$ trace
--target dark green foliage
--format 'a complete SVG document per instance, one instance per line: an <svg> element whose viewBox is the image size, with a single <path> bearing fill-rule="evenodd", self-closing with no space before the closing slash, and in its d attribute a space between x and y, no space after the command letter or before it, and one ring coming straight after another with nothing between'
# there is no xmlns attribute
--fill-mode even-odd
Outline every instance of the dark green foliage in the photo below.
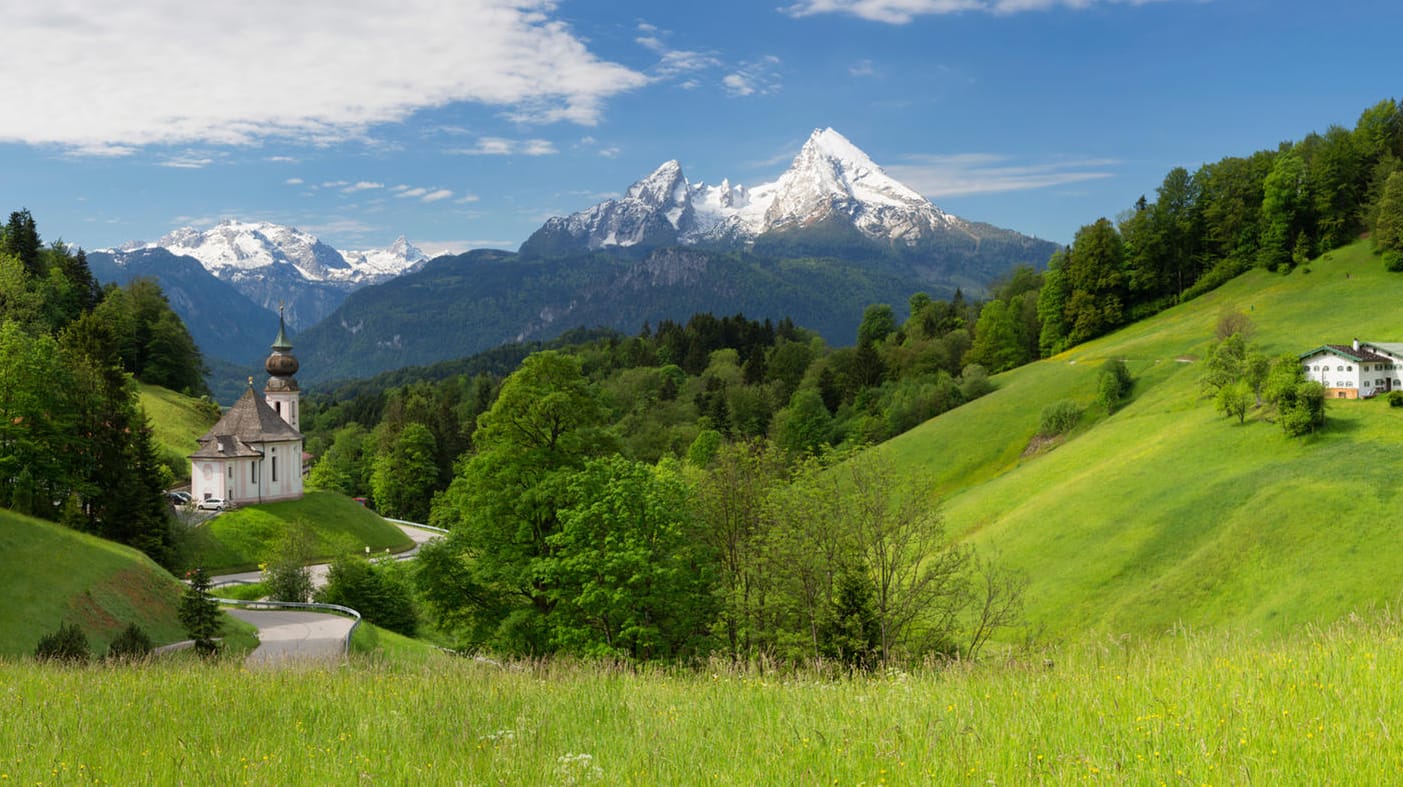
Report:
<svg viewBox="0 0 1403 787"><path fill-rule="evenodd" d="M1097 385L1098 395L1098 401L1106 410L1108 414L1114 411L1128 394L1133 386L1133 377L1123 360L1117 359L1112 359L1105 362L1098 373Z"/></svg>
<svg viewBox="0 0 1403 787"><path fill-rule="evenodd" d="M1040 418L1040 424L1038 434L1043 437L1053 437L1065 434L1071 431L1080 420L1082 413L1082 407L1070 399L1064 399L1052 403L1043 408Z"/></svg>
<svg viewBox="0 0 1403 787"><path fill-rule="evenodd" d="M178 610L178 616L187 634L194 643L194 648L201 656L210 657L218 653L219 645L215 638L220 628L219 610L217 602L210 595L210 578L203 568L197 568L187 573L187 587L182 596Z"/></svg>
<svg viewBox="0 0 1403 787"><path fill-rule="evenodd" d="M881 627L873 608L872 587L860 570L846 566L838 570L834 592L827 615L823 620L819 634L822 655L836 659L851 667L864 670L875 666L881 659Z"/></svg>
<svg viewBox="0 0 1403 787"><path fill-rule="evenodd" d="M134 622L127 626L113 639L108 648L106 659L113 661L132 661L147 658L153 652L154 644L149 635Z"/></svg>
<svg viewBox="0 0 1403 787"><path fill-rule="evenodd" d="M690 517L685 483L675 471L666 467L654 468L616 458L591 460L569 478L566 491L572 502L560 512L560 529L546 539L551 549L536 561L534 573L553 603L548 619L553 649L593 656L624 656L636 659L672 658L709 651L706 633L713 614L707 567L712 563Z"/></svg>
<svg viewBox="0 0 1403 787"><path fill-rule="evenodd" d="M414 599L412 582L405 567L390 559L372 562L359 555L346 555L336 559L329 568L326 586L317 591L315 597L318 602L344 606L357 610L366 621L406 636L414 636L418 629L419 618Z"/></svg>
<svg viewBox="0 0 1403 787"><path fill-rule="evenodd" d="M40 255L41 245L36 223L33 217L27 209L11 212L3 233L0 237L0 251L13 256L20 260L28 274L37 277L43 273L40 263Z"/></svg>
<svg viewBox="0 0 1403 787"><path fill-rule="evenodd" d="M274 544L262 567L262 582L269 598L276 601L304 603L310 601L313 593L312 575L308 565L314 556L315 536L304 523L299 522L287 528Z"/></svg>
<svg viewBox="0 0 1403 787"><path fill-rule="evenodd" d="M1323 427L1326 418L1325 407L1325 389L1319 382L1307 381L1301 383L1282 397L1278 404L1278 420L1287 435L1293 437L1310 434Z"/></svg>
<svg viewBox="0 0 1403 787"><path fill-rule="evenodd" d="M428 515L432 493L438 486L438 464L436 460L436 443L432 432L423 424L411 422L404 426L397 436L384 438L385 445L375 456L370 480L376 507L384 515L416 521L424 521Z"/></svg>
<svg viewBox="0 0 1403 787"><path fill-rule="evenodd" d="M53 633L41 637L35 649L34 656L37 660L80 664L88 661L90 657L89 644L86 636L76 624L65 622Z"/></svg>
<svg viewBox="0 0 1403 787"><path fill-rule="evenodd" d="M1394 265L1400 255L1403 255L1403 171L1395 171L1388 178L1380 196L1375 216L1372 238L1376 248L1382 253L1389 264L1389 270L1398 270Z"/></svg>
<svg viewBox="0 0 1403 787"><path fill-rule="evenodd" d="M1390 407L1403 407L1403 390L1393 390L1395 391L1390 391L1386 398Z"/></svg>

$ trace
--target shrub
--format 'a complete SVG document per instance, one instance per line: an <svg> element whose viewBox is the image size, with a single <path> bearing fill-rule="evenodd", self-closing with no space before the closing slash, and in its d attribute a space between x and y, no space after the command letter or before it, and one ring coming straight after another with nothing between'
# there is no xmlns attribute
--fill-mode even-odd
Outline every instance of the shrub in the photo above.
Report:
<svg viewBox="0 0 1403 787"><path fill-rule="evenodd" d="M337 604L357 610L366 621L406 636L414 636L418 626L418 615L411 586L403 566L392 560L372 562L356 555L343 555L332 563L328 573L327 585L316 592L316 600L323 603Z"/></svg>
<svg viewBox="0 0 1403 787"><path fill-rule="evenodd" d="M1069 399L1064 399L1050 404L1043 408L1040 421L1039 435L1045 437L1051 437L1067 433L1076 426L1082 415L1082 408L1075 402Z"/></svg>
<svg viewBox="0 0 1403 787"><path fill-rule="evenodd" d="M53 661L75 663L82 663L87 661L90 655L88 642L86 636L76 624L65 623L60 625L56 632L46 635L39 640L34 653L35 658L42 661Z"/></svg>
<svg viewBox="0 0 1403 787"><path fill-rule="evenodd" d="M1391 407L1403 407L1403 390L1393 390L1387 396L1387 401Z"/></svg>
<svg viewBox="0 0 1403 787"><path fill-rule="evenodd" d="M145 658L150 655L154 647L151 639L136 623L131 623L119 633L109 646L106 656L107 660L137 660Z"/></svg>

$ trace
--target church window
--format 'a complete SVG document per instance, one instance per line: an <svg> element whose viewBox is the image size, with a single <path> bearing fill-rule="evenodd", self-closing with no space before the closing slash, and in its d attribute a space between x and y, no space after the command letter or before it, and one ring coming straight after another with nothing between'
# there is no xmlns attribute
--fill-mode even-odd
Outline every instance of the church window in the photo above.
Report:
<svg viewBox="0 0 1403 787"><path fill-rule="evenodd" d="M233 465L232 467L232 463L228 468L228 478L232 480L234 476Z"/></svg>
<svg viewBox="0 0 1403 787"><path fill-rule="evenodd" d="M250 462L250 482L256 484L258 479L257 478L257 464L256 460Z"/></svg>
<svg viewBox="0 0 1403 787"><path fill-rule="evenodd" d="M278 479L278 460L276 455L272 457L271 476L271 480L276 483Z"/></svg>
<svg viewBox="0 0 1403 787"><path fill-rule="evenodd" d="M282 412L281 407L282 401L278 401L273 404L275 404L275 412L281 416Z"/></svg>

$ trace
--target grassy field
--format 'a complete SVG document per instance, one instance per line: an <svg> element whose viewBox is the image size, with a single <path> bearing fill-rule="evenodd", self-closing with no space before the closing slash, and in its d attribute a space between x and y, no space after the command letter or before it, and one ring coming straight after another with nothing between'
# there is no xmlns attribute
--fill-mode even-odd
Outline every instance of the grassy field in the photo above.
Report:
<svg viewBox="0 0 1403 787"><path fill-rule="evenodd" d="M1403 340L1395 303L1403 294L1403 277L1388 274L1361 243L1287 276L1252 271L1213 293L1067 353L996 377L999 390L891 441L881 448L909 471L928 474L940 494L949 530L994 553L1029 577L1028 618L1035 630L1055 639L1088 633L1157 633L1180 624L1278 631L1397 601L1403 588L1403 541L1396 532L1396 479L1403 467L1403 413L1379 401L1329 402L1327 429L1315 436L1291 441L1276 425L1254 418L1242 426L1219 415L1199 391L1199 364L1223 309L1242 309L1256 322L1256 341L1270 354L1301 352L1328 342ZM1082 426L1064 444L1035 456L1024 456L1043 406L1066 397L1090 407ZM1093 405L1097 368L1109 358L1123 358L1137 378L1132 401L1109 418Z"/></svg>
<svg viewBox="0 0 1403 787"><path fill-rule="evenodd" d="M205 409L198 399L193 399L160 387L138 384L141 404L148 416L157 444L162 451L183 458L199 449L197 439L212 427L218 417Z"/></svg>
<svg viewBox="0 0 1403 787"><path fill-rule="evenodd" d="M112 638L130 623L137 623L158 645L186 638L175 612L184 586L144 555L132 549L50 523L0 510L0 555L4 556L5 571L0 572L0 634L0 656L30 655L41 636L54 632L62 622L78 624L88 637L90 649L99 655L105 651Z"/></svg>
<svg viewBox="0 0 1403 787"><path fill-rule="evenodd" d="M33 784L103 783L306 784L393 783L438 784L1054 784L1396 783L1403 778L1403 747L1392 727L1403 709L1395 678L1403 672L1402 622L1394 614L1306 629L1279 640L1181 633L1151 641L1110 637L1016 661L932 672L834 679L712 670L697 673L639 672L596 665L494 665L445 657L409 665L353 659L348 667L259 671L181 662L122 669L72 669L0 662L7 722L0 726L0 781Z"/></svg>
<svg viewBox="0 0 1403 787"><path fill-rule="evenodd" d="M361 552L368 546L375 553L405 551L413 546L413 541L398 528L349 498L332 492L312 491L301 500L246 506L217 516L192 531L192 562L213 573L255 570L267 557L266 550L290 526L305 524L314 534L316 544L314 558L328 560L348 551Z"/></svg>

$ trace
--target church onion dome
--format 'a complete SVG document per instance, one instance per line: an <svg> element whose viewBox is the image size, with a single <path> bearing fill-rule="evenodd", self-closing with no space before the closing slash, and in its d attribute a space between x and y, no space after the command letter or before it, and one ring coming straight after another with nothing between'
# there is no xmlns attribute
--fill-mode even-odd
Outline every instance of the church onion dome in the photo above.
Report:
<svg viewBox="0 0 1403 787"><path fill-rule="evenodd" d="M283 309L280 305L279 322L279 330L271 348L274 352L266 359L265 368L268 374L274 377L290 377L296 374L299 368L299 364L296 358L291 353L292 346L286 335L283 313Z"/></svg>

